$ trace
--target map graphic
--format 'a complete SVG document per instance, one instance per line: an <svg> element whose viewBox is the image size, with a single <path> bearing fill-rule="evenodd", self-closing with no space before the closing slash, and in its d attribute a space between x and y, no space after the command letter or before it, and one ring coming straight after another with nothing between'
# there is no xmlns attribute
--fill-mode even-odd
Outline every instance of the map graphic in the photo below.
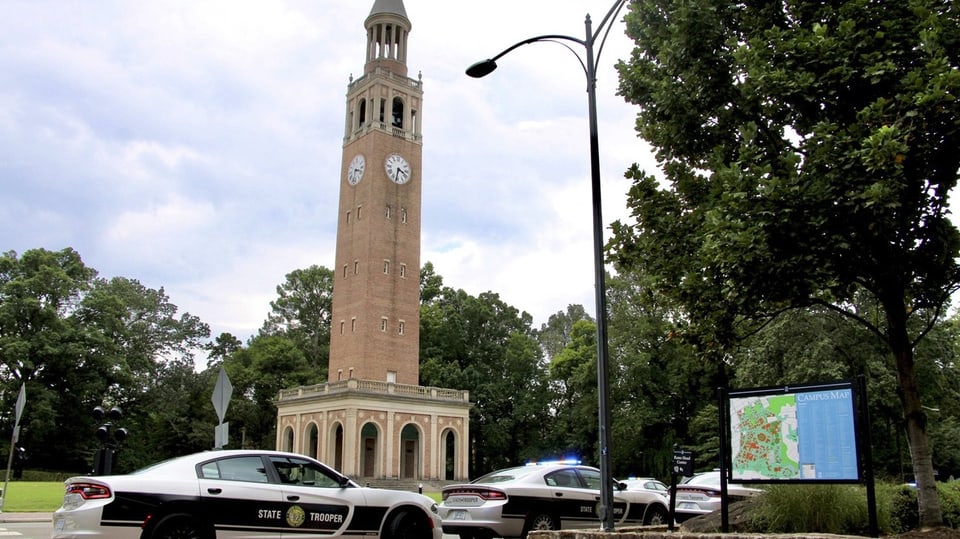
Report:
<svg viewBox="0 0 960 539"><path fill-rule="evenodd" d="M852 390L848 387L838 389L730 397L730 413L732 460L732 478L736 480L858 480L857 451L854 426Z"/></svg>

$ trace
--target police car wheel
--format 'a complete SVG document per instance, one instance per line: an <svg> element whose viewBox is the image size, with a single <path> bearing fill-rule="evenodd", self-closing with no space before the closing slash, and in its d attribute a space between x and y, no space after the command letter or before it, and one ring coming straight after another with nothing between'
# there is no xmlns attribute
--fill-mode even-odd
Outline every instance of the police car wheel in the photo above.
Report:
<svg viewBox="0 0 960 539"><path fill-rule="evenodd" d="M658 506L653 506L648 511L644 524L649 525L663 525L668 523L668 518L666 510Z"/></svg>
<svg viewBox="0 0 960 539"><path fill-rule="evenodd" d="M528 520L527 531L538 530L554 530L558 529L556 520L552 515L545 513L536 513Z"/></svg>
<svg viewBox="0 0 960 539"><path fill-rule="evenodd" d="M388 533L386 537L389 539L429 539L432 535L430 527L423 516L410 509L405 509L399 511L392 516L388 528Z"/></svg>
<svg viewBox="0 0 960 539"><path fill-rule="evenodd" d="M206 534L196 520L185 514L171 514L160 520L155 527L151 535L151 539L207 539L209 534Z"/></svg>

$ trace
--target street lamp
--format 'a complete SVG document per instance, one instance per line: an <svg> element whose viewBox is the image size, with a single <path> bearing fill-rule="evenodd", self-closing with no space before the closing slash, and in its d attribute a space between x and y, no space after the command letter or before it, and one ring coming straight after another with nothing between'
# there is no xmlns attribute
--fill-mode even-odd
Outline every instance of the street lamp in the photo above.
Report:
<svg viewBox="0 0 960 539"><path fill-rule="evenodd" d="M596 82L594 45L604 28L622 8L628 0L616 0L594 33L589 13L585 19L585 40L565 35L547 34L526 39L507 48L492 58L475 63L466 69L466 74L475 78L486 76L497 68L496 60L523 45L544 41L557 42L572 51L583 68L587 83L592 193L596 310L597 324L597 354L601 496L599 511L602 529L606 531L614 531L612 506L613 488L610 464L610 414L608 404L608 359L605 279L603 249L603 233L596 99ZM571 42L584 46L586 53L586 64L577 52L564 42ZM596 55L602 51L603 43L602 39Z"/></svg>

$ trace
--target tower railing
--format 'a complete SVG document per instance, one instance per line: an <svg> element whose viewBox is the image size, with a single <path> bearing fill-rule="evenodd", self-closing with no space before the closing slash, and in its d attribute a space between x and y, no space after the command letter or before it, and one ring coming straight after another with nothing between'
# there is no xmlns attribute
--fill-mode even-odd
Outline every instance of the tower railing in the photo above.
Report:
<svg viewBox="0 0 960 539"><path fill-rule="evenodd" d="M374 77L384 78L395 81L408 85L412 88L417 89L421 89L422 85L422 81L397 74L389 70L377 66L372 72L362 75L348 84L348 89L352 89L354 86L362 84Z"/></svg>
<svg viewBox="0 0 960 539"><path fill-rule="evenodd" d="M351 378L351 379L280 390L278 401L282 402L313 397L351 393L364 393L374 395L387 395L410 396L418 398L442 401L459 402L469 403L469 391L461 390L378 381Z"/></svg>
<svg viewBox="0 0 960 539"><path fill-rule="evenodd" d="M345 143L360 137L370 131L375 130L383 131L395 137L416 142L422 142L422 135L391 125L386 122L375 121L365 123L356 128L350 135L344 138Z"/></svg>

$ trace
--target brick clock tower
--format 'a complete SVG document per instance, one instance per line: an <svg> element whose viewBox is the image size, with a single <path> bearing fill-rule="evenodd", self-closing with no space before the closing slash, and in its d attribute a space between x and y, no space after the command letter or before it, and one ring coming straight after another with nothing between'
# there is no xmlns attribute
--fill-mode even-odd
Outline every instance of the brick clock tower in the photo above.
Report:
<svg viewBox="0 0 960 539"><path fill-rule="evenodd" d="M366 59L363 76L349 82L346 99L345 133L339 183L339 200L328 383L283 390L278 399L277 448L317 457L353 478L386 486L408 480L423 481L467 480L470 395L465 391L419 386L419 290L422 164L422 80L409 78L407 65L408 39L412 28L402 0L376 0L366 20Z"/></svg>

